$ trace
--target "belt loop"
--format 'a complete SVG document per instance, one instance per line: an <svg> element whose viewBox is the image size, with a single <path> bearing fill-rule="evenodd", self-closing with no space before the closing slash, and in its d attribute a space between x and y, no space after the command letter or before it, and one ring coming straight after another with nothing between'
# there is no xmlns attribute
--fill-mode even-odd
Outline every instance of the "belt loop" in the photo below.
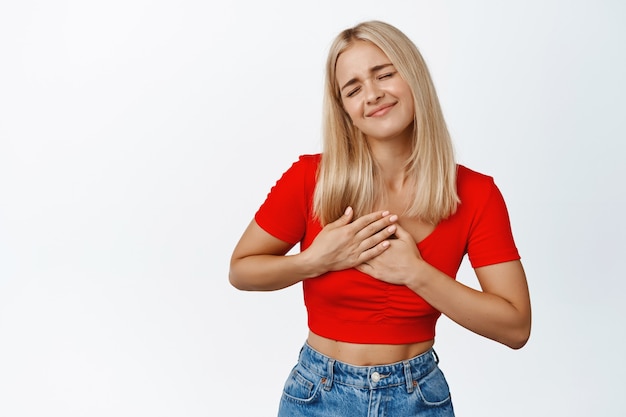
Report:
<svg viewBox="0 0 626 417"><path fill-rule="evenodd" d="M436 364L439 364L439 358L435 350L433 349L432 348L432 353Z"/></svg>
<svg viewBox="0 0 626 417"><path fill-rule="evenodd" d="M334 376L333 374L335 359L330 359L327 363L327 376L324 381L323 379L324 386L324 390L329 391L332 387L333 380Z"/></svg>
<svg viewBox="0 0 626 417"><path fill-rule="evenodd" d="M414 388L413 379L411 370L411 366L409 362L410 361L403 361L405 380L407 391L409 394L413 392Z"/></svg>

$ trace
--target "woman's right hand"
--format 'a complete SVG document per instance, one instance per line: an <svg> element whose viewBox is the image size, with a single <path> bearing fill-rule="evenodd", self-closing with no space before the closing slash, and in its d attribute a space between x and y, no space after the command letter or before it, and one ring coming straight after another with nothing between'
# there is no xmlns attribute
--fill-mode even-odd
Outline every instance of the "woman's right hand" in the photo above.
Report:
<svg viewBox="0 0 626 417"><path fill-rule="evenodd" d="M367 214L352 221L354 213L351 207L348 207L343 216L333 222L326 225L307 249L300 254L301 260L308 263L321 275L327 272L347 269L355 267L377 256L386 250L389 245L388 239L396 232L395 222L399 219L396 215L392 215L387 211L379 211Z"/></svg>
<svg viewBox="0 0 626 417"><path fill-rule="evenodd" d="M252 220L234 249L230 264L229 279L232 285L240 290L261 291L271 291L287 287L303 280L319 276L327 272L352 268L370 260L384 252L389 246L388 239L395 233L397 216L380 211L365 215L353 221L353 211L349 207L341 218L325 226L307 249L289 256L288 252L294 245L272 236Z"/></svg>

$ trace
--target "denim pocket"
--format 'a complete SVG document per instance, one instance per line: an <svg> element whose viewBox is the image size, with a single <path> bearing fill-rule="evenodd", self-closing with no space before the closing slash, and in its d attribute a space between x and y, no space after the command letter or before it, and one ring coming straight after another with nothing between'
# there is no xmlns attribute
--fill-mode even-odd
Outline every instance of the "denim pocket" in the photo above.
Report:
<svg viewBox="0 0 626 417"><path fill-rule="evenodd" d="M419 395L424 403L432 406L441 405L451 400L450 395L449 387L445 378L445 377L439 367L435 367L434 370L417 381L416 391Z"/></svg>
<svg viewBox="0 0 626 417"><path fill-rule="evenodd" d="M284 386L283 397L290 400L303 403L306 402L311 402L315 397L319 389L321 382L321 378L310 372L305 368L298 364L292 370Z"/></svg>

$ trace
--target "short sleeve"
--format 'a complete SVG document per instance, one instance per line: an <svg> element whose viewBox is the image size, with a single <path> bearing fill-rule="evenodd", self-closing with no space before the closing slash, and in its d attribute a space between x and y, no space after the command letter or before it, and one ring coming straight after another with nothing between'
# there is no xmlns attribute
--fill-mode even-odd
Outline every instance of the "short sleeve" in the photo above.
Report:
<svg viewBox="0 0 626 417"><path fill-rule="evenodd" d="M260 227L273 236L290 244L295 244L302 240L306 230L308 214L310 210L311 201L317 167L318 158L313 155L303 155L286 171L270 190L264 202L255 214L255 220Z"/></svg>
<svg viewBox="0 0 626 417"><path fill-rule="evenodd" d="M484 203L479 206L472 223L468 244L468 256L471 264L474 268L521 259L515 243L512 233L508 211L503 196L491 177L487 177L488 181L484 196Z"/></svg>

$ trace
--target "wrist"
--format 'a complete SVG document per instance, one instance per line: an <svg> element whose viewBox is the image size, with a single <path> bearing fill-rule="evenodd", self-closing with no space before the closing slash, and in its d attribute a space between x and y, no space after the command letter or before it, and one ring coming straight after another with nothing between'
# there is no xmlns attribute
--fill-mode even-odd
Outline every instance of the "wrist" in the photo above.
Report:
<svg viewBox="0 0 626 417"><path fill-rule="evenodd" d="M415 260L414 267L410 269L412 272L407 278L405 285L414 292L419 293L428 281L427 276L428 278L429 271L432 267L425 261L420 258Z"/></svg>
<svg viewBox="0 0 626 417"><path fill-rule="evenodd" d="M329 271L323 267L315 257L311 256L311 252L306 250L304 251L293 255L295 261L298 265L303 279L307 279L317 277Z"/></svg>

